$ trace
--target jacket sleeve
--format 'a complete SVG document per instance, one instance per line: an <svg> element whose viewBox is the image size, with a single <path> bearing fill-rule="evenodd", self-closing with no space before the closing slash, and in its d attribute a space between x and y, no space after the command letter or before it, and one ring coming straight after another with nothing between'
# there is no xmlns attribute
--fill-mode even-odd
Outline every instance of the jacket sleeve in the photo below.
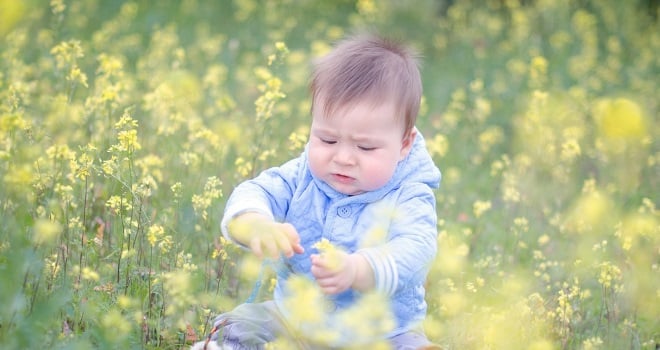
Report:
<svg viewBox="0 0 660 350"><path fill-rule="evenodd" d="M417 184L403 191L397 203L393 219L390 224L387 241L381 245L362 249L358 251L366 257L375 274L375 288L389 295L393 295L396 291L403 287L420 285L424 283L431 264L437 254L437 214L435 208L435 198L431 188L421 184Z"/></svg>
<svg viewBox="0 0 660 350"><path fill-rule="evenodd" d="M277 221L282 221L285 216L297 185L297 176L302 165L302 157L298 157L278 167L271 168L264 171L254 178L243 182L234 189L226 204L224 214L221 223L221 230L226 239L231 239L228 233L227 226L230 220L238 215L247 212L258 212L270 217Z"/></svg>

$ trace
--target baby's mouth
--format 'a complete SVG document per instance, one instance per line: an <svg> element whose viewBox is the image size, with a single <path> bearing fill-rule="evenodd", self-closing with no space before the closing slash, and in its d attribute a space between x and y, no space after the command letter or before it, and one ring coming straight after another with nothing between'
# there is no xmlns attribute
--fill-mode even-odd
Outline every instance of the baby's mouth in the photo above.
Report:
<svg viewBox="0 0 660 350"><path fill-rule="evenodd" d="M346 175L340 174L334 173L336 174L332 174L332 177L337 181L343 183L351 182L354 181L354 178Z"/></svg>

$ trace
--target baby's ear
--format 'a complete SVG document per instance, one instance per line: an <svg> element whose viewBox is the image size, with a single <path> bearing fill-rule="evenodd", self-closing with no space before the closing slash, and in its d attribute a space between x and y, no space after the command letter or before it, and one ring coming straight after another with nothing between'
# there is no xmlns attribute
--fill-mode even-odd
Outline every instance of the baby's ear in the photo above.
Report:
<svg viewBox="0 0 660 350"><path fill-rule="evenodd" d="M415 139L417 134L417 132L416 128L412 128L409 132L407 132L402 141L402 147L400 153L400 159L398 160L402 160L406 158L412 148Z"/></svg>

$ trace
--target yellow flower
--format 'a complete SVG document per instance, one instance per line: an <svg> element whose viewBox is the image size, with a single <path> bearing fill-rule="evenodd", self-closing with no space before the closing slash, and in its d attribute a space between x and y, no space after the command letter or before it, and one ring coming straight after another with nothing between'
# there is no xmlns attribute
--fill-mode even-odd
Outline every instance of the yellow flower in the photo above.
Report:
<svg viewBox="0 0 660 350"><path fill-rule="evenodd" d="M291 319L294 320L294 324L317 324L321 322L325 313L324 309L326 305L322 292L313 282L302 276L294 275L287 281L287 287L291 290L291 294L285 299L284 303L291 314Z"/></svg>
<svg viewBox="0 0 660 350"><path fill-rule="evenodd" d="M120 120L115 123L114 128L118 130L125 129L133 129L138 127L138 121L132 118L131 116L132 108L128 108L126 109L125 109L121 117L120 116Z"/></svg>
<svg viewBox="0 0 660 350"><path fill-rule="evenodd" d="M317 249L322 253L329 253L335 250L337 248L326 238L322 238L322 239L313 245L313 247Z"/></svg>
<svg viewBox="0 0 660 350"><path fill-rule="evenodd" d="M531 350L554 350L555 348L552 342L546 339L538 339L540 340L536 340L529 345L528 349Z"/></svg>
<svg viewBox="0 0 660 350"><path fill-rule="evenodd" d="M7 33L22 19L26 9L26 3L22 1L0 0L0 37L2 37Z"/></svg>
<svg viewBox="0 0 660 350"><path fill-rule="evenodd" d="M438 301L440 304L440 308L442 312L448 316L455 316L461 314L468 305L468 301L466 297L462 294L457 292L447 292L441 294Z"/></svg>
<svg viewBox="0 0 660 350"><path fill-rule="evenodd" d="M99 281L100 277L99 273L95 271L88 267L84 267L81 274L82 278L86 280Z"/></svg>
<svg viewBox="0 0 660 350"><path fill-rule="evenodd" d="M3 178L6 188L11 189L16 189L21 190L25 189L29 190L29 186L36 178L33 168L28 165L24 164L10 164L7 172Z"/></svg>
<svg viewBox="0 0 660 350"><path fill-rule="evenodd" d="M489 201L484 201L478 200L473 203L473 211L476 218L479 218L484 212L488 211L491 207L491 202Z"/></svg>
<svg viewBox="0 0 660 350"><path fill-rule="evenodd" d="M371 18L372 17L377 13L378 9L378 8L373 0L358 0L356 6L358 13L367 18Z"/></svg>
<svg viewBox="0 0 660 350"><path fill-rule="evenodd" d="M521 195L519 191L516 187L515 176L511 175L505 177L504 185L502 190L503 194L502 193L502 198L505 202L516 203L521 201Z"/></svg>
<svg viewBox="0 0 660 350"><path fill-rule="evenodd" d="M241 177L245 178L251 173L252 169L252 163L248 162L242 157L237 157L234 163L237 172Z"/></svg>
<svg viewBox="0 0 660 350"><path fill-rule="evenodd" d="M188 253L183 252L185 251L181 251L177 254L175 266L182 269L184 271L190 272L195 271L198 269L197 265L193 263L192 262L192 254Z"/></svg>
<svg viewBox="0 0 660 350"><path fill-rule="evenodd" d="M277 42L276 41L275 46L277 52L276 53L273 57L269 57L268 64L268 65L272 65L275 61L280 60L280 61L289 54L289 50L285 43L283 42Z"/></svg>
<svg viewBox="0 0 660 350"><path fill-rule="evenodd" d="M320 253L327 260L328 266L331 270L339 267L341 263L341 257L342 250L334 245L326 238L322 238L321 240L313 245Z"/></svg>
<svg viewBox="0 0 660 350"><path fill-rule="evenodd" d="M427 148L431 156L437 156L442 158L447 154L449 147L449 143L447 137L441 134L436 134L433 139L427 141Z"/></svg>
<svg viewBox="0 0 660 350"><path fill-rule="evenodd" d="M654 215L646 213L633 213L625 216L620 226L620 228L617 234L622 243L622 248L625 250L629 250L634 246L639 247L644 237L650 238L659 237L660 231L660 227L658 221Z"/></svg>
<svg viewBox="0 0 660 350"><path fill-rule="evenodd" d="M64 4L63 0L51 0L50 3L52 13L56 15L59 14L61 14L66 9L66 5Z"/></svg>
<svg viewBox="0 0 660 350"><path fill-rule="evenodd" d="M150 226L148 230L147 237L149 244L153 247L154 247L159 238L164 234L164 229L161 225L155 224L151 226Z"/></svg>
<svg viewBox="0 0 660 350"><path fill-rule="evenodd" d="M116 75L120 75L122 71L123 67L123 62L122 58L103 53L98 56L97 61L98 59L99 65L97 69L97 74L108 75L106 76Z"/></svg>
<svg viewBox="0 0 660 350"><path fill-rule="evenodd" d="M57 222L45 219L37 219L34 225L34 235L33 240L38 244L50 243L57 239L58 235L62 232L62 226Z"/></svg>
<svg viewBox="0 0 660 350"><path fill-rule="evenodd" d="M165 235L159 243L158 245L162 254L165 254L170 251L171 247L172 249L173 241L172 236L168 235Z"/></svg>
<svg viewBox="0 0 660 350"><path fill-rule="evenodd" d="M514 225L516 230L520 232L527 232L529 228L529 221L524 217L518 217L514 219Z"/></svg>
<svg viewBox="0 0 660 350"><path fill-rule="evenodd" d="M65 143L61 145L55 145L50 147L46 150L46 154L49 159L58 160L64 160L75 159L75 152L71 151Z"/></svg>
<svg viewBox="0 0 660 350"><path fill-rule="evenodd" d="M435 266L445 274L451 275L460 274L463 270L467 261L467 256L469 252L469 246L461 241L454 238L453 236L447 235L443 232L441 232L440 246L443 247L443 254L438 255Z"/></svg>
<svg viewBox="0 0 660 350"><path fill-rule="evenodd" d="M87 75L81 71L79 67L75 66L77 67L72 67L69 73L66 78L67 81L75 82L80 83L83 87L88 87L87 79Z"/></svg>
<svg viewBox="0 0 660 350"><path fill-rule="evenodd" d="M169 72L165 78L164 84L168 86L173 99L172 102L178 105L182 104L195 105L200 101L203 96L203 91L199 80L196 75L182 69L176 69L175 71ZM184 56L183 51L176 50L176 53L180 53L181 56Z"/></svg>
<svg viewBox="0 0 660 350"><path fill-rule="evenodd" d="M164 290L169 294L171 301L165 310L165 315L174 315L180 313L186 308L195 303L195 299L191 292L191 287L192 277L189 271L182 270L173 270L175 271L167 272L162 274Z"/></svg>
<svg viewBox="0 0 660 350"><path fill-rule="evenodd" d="M609 288L613 286L613 283L620 281L622 277L622 273L620 269L615 265L609 262L605 262L600 264L600 273L598 278L598 282L605 288Z"/></svg>
<svg viewBox="0 0 660 350"><path fill-rule="evenodd" d="M583 341L582 345L584 350L593 350L600 349L603 344L603 341L599 338L601 337L592 337Z"/></svg>
<svg viewBox="0 0 660 350"><path fill-rule="evenodd" d="M603 99L596 102L593 108L594 117L599 129L600 134L607 139L635 139L640 140L647 135L647 127L645 118L641 107L635 102L626 98L619 98L615 99Z"/></svg>
<svg viewBox="0 0 660 350"><path fill-rule="evenodd" d="M74 67L77 59L84 56L80 40L71 40L69 41L62 42L51 49L51 54L55 55L56 64L59 69L62 69L68 66Z"/></svg>
<svg viewBox="0 0 660 350"><path fill-rule="evenodd" d="M482 152L488 152L493 146L498 144L502 142L504 138L504 134L501 128L496 126L492 126L482 132L479 136L479 147Z"/></svg>
<svg viewBox="0 0 660 350"><path fill-rule="evenodd" d="M73 171L75 177L84 181L90 174L91 167L95 159L86 152L82 152L79 156L75 158L70 160L71 167L72 173Z"/></svg>
<svg viewBox="0 0 660 350"><path fill-rule="evenodd" d="M208 178L205 184L204 188L204 192L200 195L193 195L192 199L193 209L199 216L200 214L205 221L208 217L207 209L211 206L214 201L222 196L222 191L220 187L222 185L222 181L215 176L213 176Z"/></svg>
<svg viewBox="0 0 660 350"><path fill-rule="evenodd" d="M347 309L342 311L337 315L339 322L333 328L341 334L350 334L357 344L364 342L364 340L371 340L389 332L395 327L395 323L394 316L389 308L383 306L388 304L387 297L381 293L375 292L370 292L363 295L354 305Z"/></svg>
<svg viewBox="0 0 660 350"><path fill-rule="evenodd" d="M131 203L126 199L120 196L112 196L107 200L105 205L111 210L113 214L119 214L121 210L130 211L132 207Z"/></svg>
<svg viewBox="0 0 660 350"><path fill-rule="evenodd" d="M221 140L226 143L234 145L239 145L243 140L244 134L237 122L230 120L222 119L219 120L214 132L219 135Z"/></svg>
<svg viewBox="0 0 660 350"><path fill-rule="evenodd" d="M122 338L128 336L131 329L131 324L121 313L118 309L111 309L102 315L101 323L109 336L111 335L113 339Z"/></svg>
<svg viewBox="0 0 660 350"><path fill-rule="evenodd" d="M608 223L613 216L615 207L610 197L598 190L594 190L581 194L566 214L565 223L565 227L578 233L597 233L597 228L606 227Z"/></svg>
<svg viewBox="0 0 660 350"><path fill-rule="evenodd" d="M530 70L530 83L531 87L536 88L540 88L544 86L547 79L548 62L543 56L537 56L533 57L529 68Z"/></svg>
<svg viewBox="0 0 660 350"><path fill-rule="evenodd" d="M141 145L138 141L137 134L137 130L133 129L129 130L119 131L117 138L119 143L116 148L121 151L132 152L141 149Z"/></svg>
<svg viewBox="0 0 660 350"><path fill-rule="evenodd" d="M181 182L175 182L170 188L172 195L175 199L181 198L182 185Z"/></svg>
<svg viewBox="0 0 660 350"><path fill-rule="evenodd" d="M241 279L248 281L256 281L258 278L261 271L263 267L262 261L252 254L249 254L242 258L240 262L240 275Z"/></svg>
<svg viewBox="0 0 660 350"><path fill-rule="evenodd" d="M289 146L288 147L290 151L298 151L302 150L308 139L309 132L308 127L304 126L300 126L290 134L288 138L289 142Z"/></svg>
<svg viewBox="0 0 660 350"><path fill-rule="evenodd" d="M313 57L317 57L322 56L328 53L332 48L327 42L319 40L313 40L311 44L311 52Z"/></svg>

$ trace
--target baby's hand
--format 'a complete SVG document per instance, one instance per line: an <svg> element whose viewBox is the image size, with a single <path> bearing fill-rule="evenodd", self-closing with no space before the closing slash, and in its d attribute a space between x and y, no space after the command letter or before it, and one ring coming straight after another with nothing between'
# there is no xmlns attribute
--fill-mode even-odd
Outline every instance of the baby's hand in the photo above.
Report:
<svg viewBox="0 0 660 350"><path fill-rule="evenodd" d="M353 255L337 249L331 252L318 255L316 254L311 255L311 260L312 264L311 271L322 291L327 294L338 294L351 288L356 278L357 270Z"/></svg>
<svg viewBox="0 0 660 350"><path fill-rule="evenodd" d="M275 222L261 214L253 213L246 213L237 217L230 222L228 228L231 236L239 242L249 247L258 258L269 257L276 259L282 254L288 258L296 254L304 253L304 249L300 243L300 238L295 228L290 223L281 223Z"/></svg>
<svg viewBox="0 0 660 350"><path fill-rule="evenodd" d="M350 261L350 255L341 249L335 246L325 238L313 245L321 253L311 255L311 260L312 264L311 271L322 291L327 294L338 294L350 288L355 278L355 270L353 265Z"/></svg>
<svg viewBox="0 0 660 350"><path fill-rule="evenodd" d="M350 254L335 246L325 238L324 238L313 246L318 249L320 253L311 255L311 272L323 292L327 294L337 294L345 291L350 288L363 292L367 291L374 287L375 283L375 279L373 271L367 260L362 254L356 253Z"/></svg>

